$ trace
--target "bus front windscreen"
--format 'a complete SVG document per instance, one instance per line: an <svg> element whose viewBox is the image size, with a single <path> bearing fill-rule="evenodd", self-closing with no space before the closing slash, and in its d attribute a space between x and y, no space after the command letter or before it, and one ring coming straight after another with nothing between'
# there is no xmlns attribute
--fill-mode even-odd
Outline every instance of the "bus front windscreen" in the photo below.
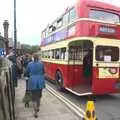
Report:
<svg viewBox="0 0 120 120"><path fill-rule="evenodd" d="M118 15L114 13L100 10L90 10L89 14L89 18L96 19L97 20L101 20L109 22L119 23L120 22L120 18L119 15Z"/></svg>
<svg viewBox="0 0 120 120"><path fill-rule="evenodd" d="M108 46L96 46L96 53L95 51L96 55L95 56L97 61L106 61L104 62L118 61L119 59L119 48L118 47Z"/></svg>

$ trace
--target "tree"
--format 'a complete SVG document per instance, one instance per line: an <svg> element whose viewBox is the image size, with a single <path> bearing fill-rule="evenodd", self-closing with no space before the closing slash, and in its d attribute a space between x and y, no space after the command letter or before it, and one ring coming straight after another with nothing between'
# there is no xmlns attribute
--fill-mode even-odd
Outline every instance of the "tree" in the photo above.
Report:
<svg viewBox="0 0 120 120"><path fill-rule="evenodd" d="M26 44L22 44L21 54L29 53L32 54L38 51L39 51L39 46L37 45L31 45L33 46Z"/></svg>
<svg viewBox="0 0 120 120"><path fill-rule="evenodd" d="M35 45L31 46L31 48L33 53L34 53L38 51L39 51L39 46Z"/></svg>

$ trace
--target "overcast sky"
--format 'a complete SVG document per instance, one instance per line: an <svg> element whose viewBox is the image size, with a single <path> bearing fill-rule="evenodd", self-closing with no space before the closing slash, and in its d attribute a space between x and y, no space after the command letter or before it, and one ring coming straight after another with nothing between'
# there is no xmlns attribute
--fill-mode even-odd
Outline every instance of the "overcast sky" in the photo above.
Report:
<svg viewBox="0 0 120 120"><path fill-rule="evenodd" d="M23 43L34 45L39 45L40 43L41 31L46 27L48 23L50 23L58 17L64 12L67 7L72 5L77 1L75 0L16 0L17 6L16 12L17 14L17 40ZM4 20L8 20L9 22L9 37L13 37L14 32L13 25L14 20L13 19L13 1L15 0L0 0L1 5L0 8L0 31L3 36L3 22ZM104 0L105 1L115 5L120 6L120 0Z"/></svg>

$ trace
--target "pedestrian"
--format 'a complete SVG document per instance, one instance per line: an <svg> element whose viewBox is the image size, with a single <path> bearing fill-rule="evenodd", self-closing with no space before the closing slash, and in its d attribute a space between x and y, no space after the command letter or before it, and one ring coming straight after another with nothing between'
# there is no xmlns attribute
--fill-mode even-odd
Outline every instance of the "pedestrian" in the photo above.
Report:
<svg viewBox="0 0 120 120"><path fill-rule="evenodd" d="M12 62L12 67L11 65L12 71L12 78L14 86L17 87L18 83L18 68L16 64L16 57L13 51L12 51L5 57L8 59Z"/></svg>
<svg viewBox="0 0 120 120"><path fill-rule="evenodd" d="M25 68L27 67L28 63L32 61L31 55L27 53L24 58L23 64Z"/></svg>
<svg viewBox="0 0 120 120"><path fill-rule="evenodd" d="M25 94L23 100L24 103L25 101L25 107L29 107L29 103L31 100L31 93L29 89L28 82L28 78L27 69L28 63L32 62L32 58L31 55L27 54L24 56L23 57L23 62L22 60L23 65L23 69L24 73L23 71L24 75L24 76L26 80L26 87Z"/></svg>
<svg viewBox="0 0 120 120"><path fill-rule="evenodd" d="M35 53L33 56L33 61L29 63L28 62L27 71L29 77L28 84L30 92L31 90L32 95L32 99L34 111L34 117L36 118L38 117L37 113L39 112L40 102L42 96L42 92L43 88L45 88L44 72L44 67L42 63L42 61L41 63L38 59L38 57Z"/></svg>
<svg viewBox="0 0 120 120"><path fill-rule="evenodd" d="M16 60L16 62L18 70L18 77L20 80L23 72L23 68L20 56L18 56Z"/></svg>
<svg viewBox="0 0 120 120"><path fill-rule="evenodd" d="M26 68L29 62L33 61L32 60L31 56L28 54L26 54L23 59L23 65L24 69L23 67L24 75L25 78L27 73L26 72Z"/></svg>

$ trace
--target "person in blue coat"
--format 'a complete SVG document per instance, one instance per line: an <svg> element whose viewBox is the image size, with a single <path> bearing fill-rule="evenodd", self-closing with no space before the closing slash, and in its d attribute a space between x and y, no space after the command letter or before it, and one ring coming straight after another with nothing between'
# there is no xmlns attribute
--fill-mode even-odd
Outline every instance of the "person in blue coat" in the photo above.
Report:
<svg viewBox="0 0 120 120"><path fill-rule="evenodd" d="M29 77L28 84L30 92L31 90L32 95L32 99L34 110L34 115L35 119L37 116L38 111L39 113L40 101L40 100L42 96L42 91L44 87L45 89L45 81L44 72L45 74L44 70L44 66L41 61L40 63L38 57L35 53L35 55L33 55L33 61L29 63L28 62L27 71Z"/></svg>

